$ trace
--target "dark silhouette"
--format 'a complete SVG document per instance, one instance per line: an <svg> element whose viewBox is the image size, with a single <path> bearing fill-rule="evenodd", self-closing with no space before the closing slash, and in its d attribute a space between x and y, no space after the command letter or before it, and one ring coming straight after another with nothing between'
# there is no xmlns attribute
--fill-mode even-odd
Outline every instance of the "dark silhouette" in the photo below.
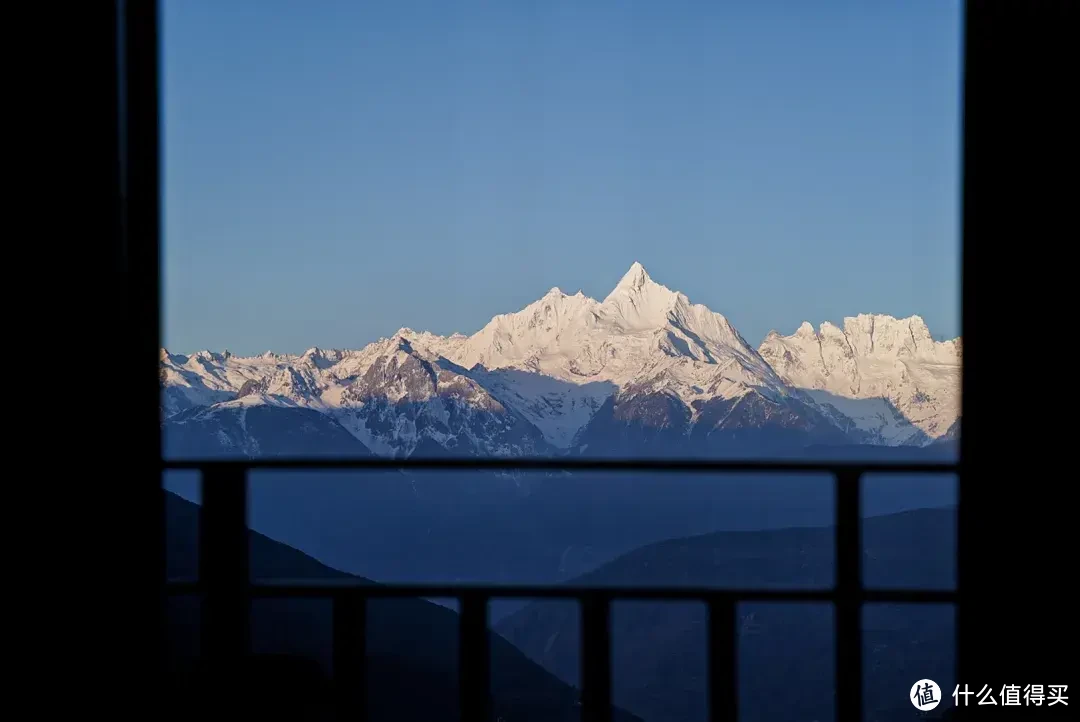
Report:
<svg viewBox="0 0 1080 722"><path fill-rule="evenodd" d="M724 532L661 542L630 552L569 583L602 586L756 588L828 588L834 580L834 529L818 527L754 532ZM831 719L834 714L835 675L832 665L835 620L832 610L825 604L743 603L735 612L739 647L740 719L745 722L787 719ZM707 719L707 611L702 603L615 602L612 617L614 702L650 721L703 722ZM865 701L868 720L904 722L915 712L905 695L915 679L932 678L944 689L953 689L955 652L953 611L949 608L902 605L870 605L863 616ZM864 520L864 572L875 587L948 589L955 588L955 509L925 509ZM571 603L539 600L495 624L497 631L565 681L579 677L579 618Z"/></svg>
<svg viewBox="0 0 1080 722"><path fill-rule="evenodd" d="M1027 278L1042 288L1068 288L1068 281L1050 277L1070 265L1050 262L1039 239L1055 239L1072 223L1066 183L1052 183L1067 138L1074 134L1064 104L1068 85L1055 70L1068 67L1066 29L1065 3L971 3L965 12L964 165L964 400L962 544L958 567L964 593L959 638L967 677L995 683L1050 677L1069 667L1048 648L1075 618L1059 549L1069 548L1073 510L1057 501L1056 456L1073 446L1046 423L996 423L990 400L998 401L1001 372L989 352L1003 323L1030 294L1017 287ZM108 55L98 110L106 132L83 145L102 149L99 178L87 172L75 187L101 194L82 236L96 238L95 230L114 241L104 254L96 243L72 243L110 261L110 283L88 272L93 288L77 301L101 311L94 326L133 368L116 408L122 410L124 435L110 425L88 430L134 478L159 472L161 460L157 421L161 410L156 363L160 336L160 186L158 28L157 3L131 2L106 8L124 18L109 17L91 33ZM159 625L153 611L164 572L155 552L164 524L154 484L115 484L120 491L97 490L111 502L104 505L110 513L94 519L102 540L99 563L118 573L97 576L94 586L114 598L108 646L133 661L123 688L156 691ZM1004 494L976 464L993 457L998 470L1020 450L1027 457L1022 494ZM850 515L840 531L841 592L850 592L855 582ZM1049 418L1039 401L1060 407L1060 395L1033 393L1026 401L1027 418ZM846 691L852 691L852 628L841 625L836 636L847 662ZM1053 634L987 634L1014 621L1018 629L1034 619ZM860 718L858 692L840 697L844 722ZM1029 313L1026 322L1060 325L1060 313ZM982 270L997 248L1004 263L996 278ZM973 719L1012 718L1011 711L991 707ZM1055 338L1060 329L1045 327L1026 333L1034 339ZM1023 579L1002 579L1002 567L1023 568ZM101 676L102 688L115 689L115 672L111 669ZM841 499L840 507L854 515L858 496ZM1016 252L1016 239L1032 239L1032 252ZM65 72L81 72L84 57ZM992 292L977 296L977 286Z"/></svg>
<svg viewBox="0 0 1080 722"><path fill-rule="evenodd" d="M366 686L369 720L457 720L458 615L450 609L422 600L369 600L366 630L368 682ZM285 719L325 719L334 712L332 690L333 657L330 603L323 600L273 600L255 600L252 605L252 656L247 663L229 671L228 682L243 703L243 712ZM489 634L493 720L500 716L508 720L577 720L579 692L547 672L498 635ZM192 596L173 599L169 606L169 634L173 692L177 714L191 714L216 693L213 674L204 666L199 647L200 600ZM249 532L252 579L327 580L354 578L322 564L299 551L254 532ZM197 575L200 507L169 493L166 500L169 578L190 579ZM637 718L616 709L615 722L634 722Z"/></svg>

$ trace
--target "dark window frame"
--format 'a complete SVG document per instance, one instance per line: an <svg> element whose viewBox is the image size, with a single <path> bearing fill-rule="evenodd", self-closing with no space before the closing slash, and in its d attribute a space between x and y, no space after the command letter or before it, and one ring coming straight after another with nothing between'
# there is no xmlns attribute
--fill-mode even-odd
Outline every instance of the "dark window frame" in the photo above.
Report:
<svg viewBox="0 0 1080 722"><path fill-rule="evenodd" d="M758 600L829 602L836 606L836 650L837 718L845 721L863 719L861 605L876 602L955 605L958 641L962 640L961 592L965 579L965 484L971 456L970 419L966 419L958 464L883 464L708 461L431 459L417 460L257 460L172 463L162 457L160 433L136 433L149 466L160 476L166 469L197 468L200 472L203 498L198 580L189 584L165 580L163 554L153 571L163 604L165 595L199 593L204 599L203 636L205 658L224 673L249 651L248 618L252 598L268 596L326 597L333 599L336 683L341 703L362 719L363 639L366 599L380 597L456 597L461 605L461 718L485 718L490 709L486 606L491 597L576 598L583 610L583 720L611 720L609 605L613 599L696 599L708 604L711 710L713 720L737 720L735 606L738 602ZM564 586L426 585L381 585L377 587L335 584L260 582L249 580L246 515L248 470L266 468L556 468L566 470L659 470L692 473L735 471L796 471L832 473L836 492L836 584L831 590L815 591L623 588L579 588ZM158 5L155 1L117 0L118 71L119 232L136 361L132 385L137 424L160 411L158 353L160 346L160 105ZM873 472L956 473L959 488L956 591L866 589L861 580L861 478ZM138 488L137 500L160 513L153 532L159 541L164 539L164 498L161 484ZM971 309L973 263L966 229L960 249L963 255L962 309ZM963 389L966 409L971 387L966 369L972 356L966 317L963 332L966 353ZM966 650L957 644L958 669ZM971 200L965 197L965 230Z"/></svg>

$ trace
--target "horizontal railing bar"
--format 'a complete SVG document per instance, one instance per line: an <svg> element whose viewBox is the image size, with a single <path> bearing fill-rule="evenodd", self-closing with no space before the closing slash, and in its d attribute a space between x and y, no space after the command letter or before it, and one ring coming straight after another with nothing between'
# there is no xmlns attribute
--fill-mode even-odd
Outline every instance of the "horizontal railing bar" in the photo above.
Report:
<svg viewBox="0 0 1080 722"><path fill-rule="evenodd" d="M373 584L364 580L344 578L345 579L254 581L249 586L249 595L256 597L332 597L344 595L372 598L438 598L477 594L491 599L510 598L578 599L601 597L635 600L707 601L716 599L732 602L834 602L840 597L834 589L731 589L700 587L640 587L618 586L433 584ZM956 603L957 592L953 590L895 589L866 589L858 591L857 598L862 603ZM166 588L170 595L198 594L203 590L198 581L169 581Z"/></svg>
<svg viewBox="0 0 1080 722"><path fill-rule="evenodd" d="M404 458L369 457L365 458L315 458L305 459L257 458L202 460L162 460L165 470L198 469L212 467L235 466L253 469L379 469L390 470L413 469L522 470L575 471L770 472L802 472L837 473L845 471L860 473L957 473L959 464L951 462L912 463L908 462L874 462L767 460L641 459L529 458L505 457L477 458Z"/></svg>

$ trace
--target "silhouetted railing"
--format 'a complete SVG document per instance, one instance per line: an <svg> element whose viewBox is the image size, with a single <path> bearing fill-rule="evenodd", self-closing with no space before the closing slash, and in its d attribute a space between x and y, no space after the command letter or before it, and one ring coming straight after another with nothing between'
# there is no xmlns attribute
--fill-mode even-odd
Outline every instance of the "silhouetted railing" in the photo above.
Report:
<svg viewBox="0 0 1080 722"><path fill-rule="evenodd" d="M228 670L250 652L250 600L257 597L330 598L333 602L333 666L338 705L344 717L366 719L366 600L373 598L453 598L458 601L460 622L459 701L462 722L490 719L491 701L487 609L492 598L575 599L581 608L583 722L609 722L612 717L609 615L611 602L616 599L701 601L707 604L709 617L708 653L711 720L733 722L738 718L736 604L755 601L830 602L836 609L836 719L842 722L862 720L862 606L867 603L954 604L959 615L956 591L866 589L861 580L861 477L870 472L940 473L957 471L957 464L867 464L798 462L578 460L566 459L506 459L398 460L380 458L352 460L251 460L200 462L165 462L165 469L197 469L201 472L202 500L198 581L168 583L169 594L202 594L202 653L211 667ZM254 582L250 579L246 517L248 470L256 468L326 469L542 469L572 471L763 472L829 472L835 480L835 585L827 590L792 590L575 586L368 584L356 579L299 582Z"/></svg>

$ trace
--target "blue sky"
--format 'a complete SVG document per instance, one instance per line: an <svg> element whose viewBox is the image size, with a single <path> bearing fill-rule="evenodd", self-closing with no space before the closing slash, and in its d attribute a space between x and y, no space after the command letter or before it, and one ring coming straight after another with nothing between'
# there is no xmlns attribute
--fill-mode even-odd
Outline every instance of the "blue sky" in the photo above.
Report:
<svg viewBox="0 0 1080 722"><path fill-rule="evenodd" d="M790 334L804 319L816 323L862 312L923 315L936 337L959 334L959 181L961 9L958 0L872 3L834 0L802 1L431 0L427 1L164 0L163 5L164 343L173 351L300 352L309 347L359 347L404 326L443 333L476 331L494 314L518 310L554 286L603 298L636 259L655 279L726 315L754 345L773 327Z"/></svg>

